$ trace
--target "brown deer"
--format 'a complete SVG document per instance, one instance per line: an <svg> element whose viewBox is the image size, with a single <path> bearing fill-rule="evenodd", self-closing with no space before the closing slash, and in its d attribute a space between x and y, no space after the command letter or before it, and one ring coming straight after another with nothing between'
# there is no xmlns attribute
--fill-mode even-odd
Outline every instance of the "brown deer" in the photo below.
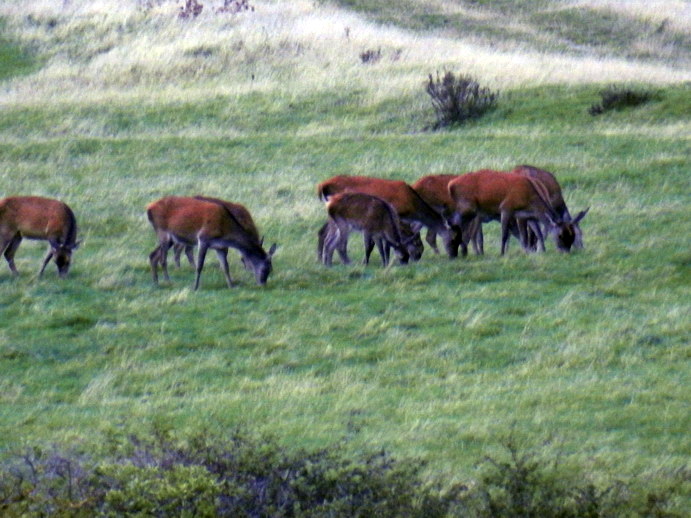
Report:
<svg viewBox="0 0 691 518"><path fill-rule="evenodd" d="M149 256L154 282L158 283L157 266L161 265L165 279L170 281L167 269L167 253L172 243L180 243L187 246L199 245L194 290L198 289L206 254L209 248L216 250L218 258L224 273L228 287L232 287L232 280L229 273L226 252L229 247L239 249L246 264L250 266L254 273L256 281L259 285L265 285L268 277L272 270L272 257L277 247L273 244L268 253L263 249L260 241L237 220L223 204L201 199L171 196L155 201L147 206L147 215L157 235L159 244Z"/></svg>
<svg viewBox="0 0 691 518"><path fill-rule="evenodd" d="M221 204L226 207L239 223L253 238L258 240L263 245L263 238L260 240L256 226L249 211L243 205L225 200L199 195L195 195L195 199L208 201ZM183 252L184 252L191 266L195 268L195 263L193 253L194 245L185 245L181 243L173 243L174 260L177 267L180 267L180 259ZM251 266L243 260L242 262L246 269L251 269ZM227 254L227 248L225 252Z"/></svg>
<svg viewBox="0 0 691 518"><path fill-rule="evenodd" d="M583 248L582 232L579 223L585 216L589 209L579 212L575 218L572 218L563 197L561 188L556 178L551 172L529 165L520 165L513 169L511 173L524 175L538 180L546 189L549 195L549 200L558 216L564 221L569 221L573 224L576 235L574 242L573 247L579 249ZM534 240L535 236L531 233L529 238L531 247L536 246Z"/></svg>
<svg viewBox="0 0 691 518"><path fill-rule="evenodd" d="M384 242L388 244L395 250L400 262L405 265L408 261L409 255L400 228L400 221L396 210L387 202L377 197L362 193L351 192L332 195L327 203L327 210L329 217L329 230L326 234L324 241L323 261L329 267L332 263L333 251L337 250L344 264L350 263L347 253L347 242L349 233L353 230L361 231L365 236L365 243L376 242L385 267L389 262L389 253L384 246Z"/></svg>
<svg viewBox="0 0 691 518"><path fill-rule="evenodd" d="M441 215L446 218L450 217L456 209L448 189L449 182L459 176L455 174L438 174L425 176L413 183L412 187L424 201ZM471 241L476 254L483 254L483 237L481 224L478 220L471 227ZM460 228L452 224L451 227L456 237L446 246L453 248L451 256L458 256L458 246L462 246L462 255L467 255L467 248L460 238ZM436 243L436 232L429 227L425 239L435 253L439 253Z"/></svg>
<svg viewBox="0 0 691 518"><path fill-rule="evenodd" d="M409 259L413 261L418 261L424 252L424 248L419 233L410 225L404 222L400 222L400 229L404 244L409 255ZM330 220L322 226L318 232L317 258L319 262L325 263L324 246L326 239L329 234L337 231L337 228ZM381 254L382 246L387 258L390 252L388 245L380 240L376 242L365 234L364 238L365 256L363 262L365 265L369 264L370 255L376 243L376 245ZM382 261L386 260L382 255Z"/></svg>
<svg viewBox="0 0 691 518"><path fill-rule="evenodd" d="M41 277L49 261L53 258L57 266L59 277L64 278L68 273L70 267L72 252L81 244L76 240L77 232L77 225L75 216L69 206L59 200L35 196L10 197L0 200L0 253L3 253L14 276L18 274L14 261L14 257L22 239L47 240L49 244L48 252L43 261L39 274Z"/></svg>
<svg viewBox="0 0 691 518"><path fill-rule="evenodd" d="M370 177L341 175L333 177L320 183L317 187L319 198L326 202L333 195L345 192L359 192L380 198L392 205L402 221L410 224L414 227L421 225L431 229L442 236L446 245L450 244L455 237L445 219L424 201L412 187L402 181L374 178ZM454 257L453 251L446 247L450 257Z"/></svg>
<svg viewBox="0 0 691 518"><path fill-rule="evenodd" d="M489 220L499 218L502 226L501 255L505 253L509 236L509 225L514 217L517 221L521 244L527 251L530 247L525 229L530 228L537 237L539 249L544 251L544 237L538 223L545 224L555 239L558 249L566 252L570 251L575 239L574 222L563 220L550 203L547 190L542 183L528 176L489 170L481 170L476 172L464 174L449 182L449 192L455 204L455 217L462 230L462 239L466 244L470 236L470 224L478 218Z"/></svg>

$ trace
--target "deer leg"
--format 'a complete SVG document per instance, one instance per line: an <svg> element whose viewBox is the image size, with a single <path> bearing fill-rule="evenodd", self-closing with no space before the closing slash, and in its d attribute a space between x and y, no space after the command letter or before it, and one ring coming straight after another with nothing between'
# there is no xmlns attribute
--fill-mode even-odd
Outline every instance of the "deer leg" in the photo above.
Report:
<svg viewBox="0 0 691 518"><path fill-rule="evenodd" d="M439 254L439 251L436 242L437 233L432 229L428 228L425 239L426 241L430 246L434 252L435 254Z"/></svg>
<svg viewBox="0 0 691 518"><path fill-rule="evenodd" d="M473 249L476 255L482 255L484 252L483 245L482 222L480 217L476 215L469 225L469 233L466 242L472 242ZM463 251L463 255L466 256L467 254L467 243L466 246L466 250Z"/></svg>
<svg viewBox="0 0 691 518"><path fill-rule="evenodd" d="M510 223L513 218L512 214L506 211L501 211L501 255L504 255L508 247L509 233L509 229Z"/></svg>
<svg viewBox="0 0 691 518"><path fill-rule="evenodd" d="M18 233L7 243L4 249L4 255L8 263L10 270L14 275L19 275L15 265L14 260L14 256L22 240L22 236ZM0 246L0 250L4 247Z"/></svg>
<svg viewBox="0 0 691 518"><path fill-rule="evenodd" d="M52 246L53 245L49 245L49 249L47 254L44 259L38 275L39 275L40 278L42 276L47 265L50 261L54 254Z"/></svg>
<svg viewBox="0 0 691 518"><path fill-rule="evenodd" d="M329 226L328 222L322 226L318 232L318 237L317 256L318 262L323 263L325 262L324 251L325 244L325 240L328 234Z"/></svg>
<svg viewBox="0 0 691 518"><path fill-rule="evenodd" d="M193 247L191 246L185 246L185 253L189 263L192 267L195 267L195 262L193 252Z"/></svg>
<svg viewBox="0 0 691 518"><path fill-rule="evenodd" d="M174 261L177 268L180 268L181 264L180 263L180 258L184 247L185 246L179 243L176 243L173 245Z"/></svg>
<svg viewBox="0 0 691 518"><path fill-rule="evenodd" d="M372 238L371 234L364 232L363 235L364 242L365 254L363 262L364 265L368 265L369 263L370 256L375 244L374 240ZM379 249L379 243L377 243L378 247ZM381 254L381 249L380 252Z"/></svg>
<svg viewBox="0 0 691 518"><path fill-rule="evenodd" d="M215 250L221 267L223 271L228 287L231 288L233 284L232 285L232 280L229 273L229 268L227 258L227 253L228 249L226 248L220 250Z"/></svg>
<svg viewBox="0 0 691 518"><path fill-rule="evenodd" d="M201 273L204 263L209 244L203 241L199 240L198 261L197 259L196 275L194 289L195 291L198 290L200 282L200 277Z"/></svg>
<svg viewBox="0 0 691 518"><path fill-rule="evenodd" d="M545 252L544 240L544 236L540 227L539 223L533 220L528 220L528 226L536 238L537 242L533 248L532 243L530 243L532 249L538 250L542 252Z"/></svg>
<svg viewBox="0 0 691 518"><path fill-rule="evenodd" d="M337 221L338 233L337 249L343 263L344 264L350 264L350 260L347 254L348 233L348 229L347 224L339 223Z"/></svg>
<svg viewBox="0 0 691 518"><path fill-rule="evenodd" d="M389 243L384 241L381 237L376 240L376 244L382 261L382 264L385 268L389 264L390 258L390 248Z"/></svg>
<svg viewBox="0 0 691 518"><path fill-rule="evenodd" d="M322 256L322 262L327 266L331 266L333 258L333 253L337 243L339 235L339 231L337 227L333 226L329 226L328 231L324 237L324 242Z"/></svg>
<svg viewBox="0 0 691 518"><path fill-rule="evenodd" d="M167 261L168 251L171 245L171 241L168 239L164 239L166 240L161 241L159 247L158 262L161 266L164 275L164 279L168 282L170 282L170 279L167 267Z"/></svg>

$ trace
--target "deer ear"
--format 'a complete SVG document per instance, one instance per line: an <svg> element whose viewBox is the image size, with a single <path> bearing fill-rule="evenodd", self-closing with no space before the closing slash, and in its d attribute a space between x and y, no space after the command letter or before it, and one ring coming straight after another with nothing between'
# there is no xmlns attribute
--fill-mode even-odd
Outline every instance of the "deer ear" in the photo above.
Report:
<svg viewBox="0 0 691 518"><path fill-rule="evenodd" d="M270 248L268 253L269 257L273 256L277 248L277 244L275 242Z"/></svg>
<svg viewBox="0 0 691 518"><path fill-rule="evenodd" d="M576 217L573 221L572 223L575 225L579 223L587 214L589 211L590 207L587 208L587 209L578 213Z"/></svg>

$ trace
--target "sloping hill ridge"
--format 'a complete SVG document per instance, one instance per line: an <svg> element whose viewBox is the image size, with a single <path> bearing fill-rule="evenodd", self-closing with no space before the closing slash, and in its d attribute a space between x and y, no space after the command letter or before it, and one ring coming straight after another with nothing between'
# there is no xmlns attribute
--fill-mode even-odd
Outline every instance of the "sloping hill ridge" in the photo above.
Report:
<svg viewBox="0 0 691 518"><path fill-rule="evenodd" d="M691 5L687 2L607 1L510 0L402 0L395 2L384 0L333 0L337 4L364 14L380 23L387 23L418 31L442 31L445 35L466 38L470 36L490 45L505 49L526 46L536 50L561 52L582 55L613 56L645 60L664 61L685 65L691 64Z"/></svg>

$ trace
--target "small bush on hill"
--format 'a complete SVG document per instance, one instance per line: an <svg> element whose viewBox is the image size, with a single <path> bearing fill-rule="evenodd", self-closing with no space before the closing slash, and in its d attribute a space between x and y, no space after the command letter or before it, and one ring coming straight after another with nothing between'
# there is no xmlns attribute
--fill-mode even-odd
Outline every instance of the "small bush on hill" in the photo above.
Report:
<svg viewBox="0 0 691 518"><path fill-rule="evenodd" d="M616 86L611 86L599 92L602 100L599 104L592 104L588 111L593 116L598 115L611 110L620 110L627 107L636 107L649 101L653 98L653 94L649 91L635 90L628 88Z"/></svg>
<svg viewBox="0 0 691 518"><path fill-rule="evenodd" d="M430 73L426 87L426 91L430 97L438 120L431 128L435 130L464 122L468 120L477 119L496 106L498 94L485 87L480 87L479 83L471 77L462 75L456 76L448 70L441 79L438 72L435 80Z"/></svg>

